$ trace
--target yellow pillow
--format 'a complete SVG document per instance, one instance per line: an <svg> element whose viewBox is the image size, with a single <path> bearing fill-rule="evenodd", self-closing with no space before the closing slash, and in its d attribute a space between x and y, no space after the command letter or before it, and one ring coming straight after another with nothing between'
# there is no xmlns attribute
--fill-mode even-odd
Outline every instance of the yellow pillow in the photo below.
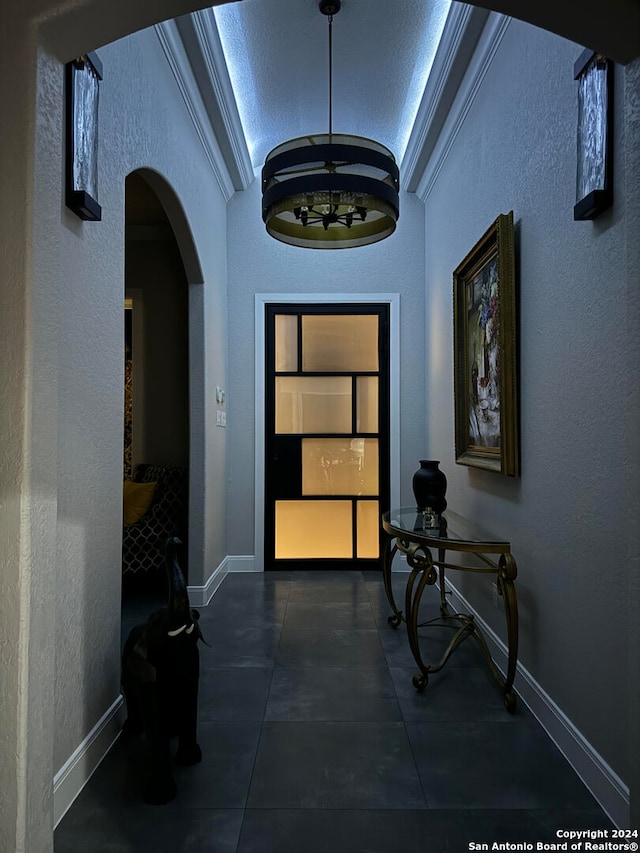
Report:
<svg viewBox="0 0 640 853"><path fill-rule="evenodd" d="M123 493L124 505L124 525L127 526L137 522L148 510L152 502L157 482L141 483L125 480Z"/></svg>

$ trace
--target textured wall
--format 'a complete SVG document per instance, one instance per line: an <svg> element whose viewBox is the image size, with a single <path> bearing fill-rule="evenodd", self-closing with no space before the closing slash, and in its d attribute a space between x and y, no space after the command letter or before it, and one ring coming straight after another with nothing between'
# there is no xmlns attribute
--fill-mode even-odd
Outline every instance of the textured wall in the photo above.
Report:
<svg viewBox="0 0 640 853"><path fill-rule="evenodd" d="M409 480L425 447L424 391L422 382L424 354L424 261L419 248L423 239L423 211L421 202L413 196L402 195L399 228L390 238L377 244L347 251L305 250L282 244L267 235L260 217L261 202L259 180L255 180L247 191L235 195L229 204L228 232L229 236L229 372L231 392L229 396L228 541L230 554L253 554L254 464L254 293L355 293L400 292L401 481L405 490L403 500L408 500Z"/></svg>
<svg viewBox="0 0 640 853"><path fill-rule="evenodd" d="M630 363L627 289L638 273L627 268L627 220L637 222L638 190L625 173L623 108L625 71L617 67L615 205L593 222L574 222L577 105L572 69L581 47L514 21L510 26L426 201L426 245L428 357L427 406L429 417L430 455L441 460L449 480L449 504L511 539L519 567L520 661L624 781L630 779L626 709L629 697L627 600L632 529L625 508L637 517L637 426L625 401L637 382L637 368ZM454 464L453 406L452 272L497 215L515 210L520 336L520 409L521 476L516 480ZM476 577L453 580L501 636L505 636L502 615L491 607L490 587Z"/></svg>
<svg viewBox="0 0 640 853"><path fill-rule="evenodd" d="M56 234L59 267L50 271L48 286L59 284L58 423L58 507L54 768L59 768L119 694L123 351L124 241L124 194L126 174L142 166L157 169L183 202L184 214L191 227L205 283L189 284L203 313L204 334L220 344L204 348L204 370L225 376L225 323L226 301L225 204L189 121L154 32L147 31L100 50L105 75L101 89L100 188L103 222L83 223L60 204L59 195L51 201L59 215ZM208 491L206 504L202 491L193 510L197 520L191 582L200 583L207 557L216 566L224 552L224 479L218 479ZM215 446L217 434L208 435L204 421L198 427L205 437L194 445L191 465L203 471L212 455L224 458L224 447ZM49 68L61 79L61 68L52 60ZM216 554L207 552L208 542L214 542ZM49 104L52 114L62 102ZM206 410L203 405L199 410L201 422Z"/></svg>

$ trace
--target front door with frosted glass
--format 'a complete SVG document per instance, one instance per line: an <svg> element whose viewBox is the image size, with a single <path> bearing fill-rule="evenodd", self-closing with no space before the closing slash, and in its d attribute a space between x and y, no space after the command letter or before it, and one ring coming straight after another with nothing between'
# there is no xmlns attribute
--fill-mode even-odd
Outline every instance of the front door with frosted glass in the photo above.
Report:
<svg viewBox="0 0 640 853"><path fill-rule="evenodd" d="M378 567L381 554L380 513L389 508L389 305L284 305L266 305L265 568L357 568Z"/></svg>

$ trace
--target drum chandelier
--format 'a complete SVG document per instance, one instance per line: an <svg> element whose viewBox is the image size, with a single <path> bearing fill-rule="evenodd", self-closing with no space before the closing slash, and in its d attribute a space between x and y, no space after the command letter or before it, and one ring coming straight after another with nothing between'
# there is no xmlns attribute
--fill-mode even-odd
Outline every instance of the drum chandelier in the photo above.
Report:
<svg viewBox="0 0 640 853"><path fill-rule="evenodd" d="M304 136L280 144L267 155L262 172L262 217L268 233L281 242L306 248L335 249L363 246L385 239L394 232L399 214L399 171L393 154L383 145L373 140L357 136L333 133L332 122L332 30L333 16L340 10L341 0L320 0L319 9L329 20L329 133Z"/></svg>

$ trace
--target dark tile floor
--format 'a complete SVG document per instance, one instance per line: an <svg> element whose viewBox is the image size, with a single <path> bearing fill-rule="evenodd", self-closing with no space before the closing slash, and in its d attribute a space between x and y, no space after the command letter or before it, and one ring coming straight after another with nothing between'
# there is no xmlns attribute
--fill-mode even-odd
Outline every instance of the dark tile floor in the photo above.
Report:
<svg viewBox="0 0 640 853"><path fill-rule="evenodd" d="M179 797L167 806L149 806L141 802L133 772L141 743L121 740L116 744L55 831L55 853L180 853L464 853L472 843L556 841L557 828L606 828L612 825L549 738L522 704L515 715L509 715L473 640L466 641L420 695L410 681L416 671L403 626L395 631L387 625L388 608L379 574L318 572L228 575L209 606L201 609L201 627L210 647L201 646L200 718L199 737L205 760L194 768L176 768ZM123 634L157 604L137 598L123 614ZM452 636L445 628L424 629L425 641L438 655ZM428 589L424 618L437 615L437 591ZM403 600L404 576L396 575L397 601Z"/></svg>

